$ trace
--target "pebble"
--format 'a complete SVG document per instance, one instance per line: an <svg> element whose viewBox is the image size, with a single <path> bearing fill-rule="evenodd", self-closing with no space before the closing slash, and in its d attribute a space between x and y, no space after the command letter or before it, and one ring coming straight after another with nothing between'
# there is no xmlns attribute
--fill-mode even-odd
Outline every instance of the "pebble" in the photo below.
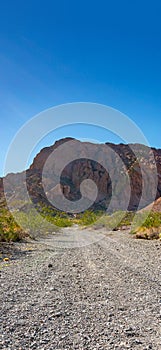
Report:
<svg viewBox="0 0 161 350"><path fill-rule="evenodd" d="M35 249L28 255L20 254L5 267L2 261L3 267L1 271L0 316L0 350L30 350L34 349L45 350L134 350L160 350L160 338L158 322L159 315L160 281L159 254L153 241L137 241L120 231L93 244L74 249L70 248L66 249L55 248L51 238L51 250L46 248L45 239L43 244L35 243ZM61 234L61 240L65 240L67 234L65 230L65 235ZM51 269L54 265L54 273Z"/></svg>

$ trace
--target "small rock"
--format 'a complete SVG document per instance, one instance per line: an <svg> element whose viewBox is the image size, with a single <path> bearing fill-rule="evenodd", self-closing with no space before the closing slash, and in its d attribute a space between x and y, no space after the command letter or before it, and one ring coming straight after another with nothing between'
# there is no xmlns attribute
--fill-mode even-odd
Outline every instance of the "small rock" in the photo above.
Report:
<svg viewBox="0 0 161 350"><path fill-rule="evenodd" d="M48 265L48 268L52 268L53 266L50 262Z"/></svg>

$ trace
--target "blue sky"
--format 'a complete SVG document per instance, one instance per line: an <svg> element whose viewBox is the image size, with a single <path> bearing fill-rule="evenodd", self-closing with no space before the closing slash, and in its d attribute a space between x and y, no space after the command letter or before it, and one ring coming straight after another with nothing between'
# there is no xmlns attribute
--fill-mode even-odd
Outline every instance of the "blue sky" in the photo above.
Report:
<svg viewBox="0 0 161 350"><path fill-rule="evenodd" d="M128 116L140 127L147 138L151 146L161 148L160 132L161 116L161 1L108 1L61 1L39 1L35 0L23 1L16 0L12 1L7 0L0 3L0 138L1 146L0 175L3 175L3 164L8 147L17 131L31 118L38 113L50 107L65 103L82 101L100 103L116 108ZM53 137L57 139L66 136L82 137L85 131L73 126L73 128L59 129ZM100 141L118 141L114 135L99 135ZM92 128L92 132L86 130L85 137L97 140L98 136ZM16 171L16 159L15 168L10 171Z"/></svg>

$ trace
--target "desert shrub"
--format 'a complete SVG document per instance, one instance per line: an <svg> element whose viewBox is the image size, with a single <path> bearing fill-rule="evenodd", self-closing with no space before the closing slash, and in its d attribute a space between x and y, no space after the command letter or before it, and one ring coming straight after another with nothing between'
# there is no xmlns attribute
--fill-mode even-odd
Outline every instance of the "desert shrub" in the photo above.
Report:
<svg viewBox="0 0 161 350"><path fill-rule="evenodd" d="M151 212L147 217L147 212L137 213L133 212L129 212L117 211L111 215L105 214L99 219L97 221L94 225L96 228L99 227L104 227L108 229L122 229L122 227L130 226L131 228L131 233L136 233L140 231L144 231L149 229L149 233L151 236L155 236L154 231L157 232L161 232L160 228L161 226L161 213L155 213ZM158 228L158 230L150 230L150 229L154 228L154 229Z"/></svg>
<svg viewBox="0 0 161 350"><path fill-rule="evenodd" d="M52 224L57 226L58 227L69 227L73 224L71 219L67 213L59 211L58 210L47 207L43 207L41 213L42 217L46 219L49 223L53 223Z"/></svg>
<svg viewBox="0 0 161 350"><path fill-rule="evenodd" d="M132 215L133 214L122 211L117 211L110 215L107 213L103 215L99 218L98 219L96 223L94 224L95 228L104 227L110 230L114 229L118 229L122 227L123 226L127 226L131 224L131 221Z"/></svg>
<svg viewBox="0 0 161 350"><path fill-rule="evenodd" d="M141 213L137 213L134 218L133 225L132 224L133 229L135 229L141 227L149 228L154 227L159 227L161 224L161 213L154 212L150 212L149 215L147 212L143 212Z"/></svg>
<svg viewBox="0 0 161 350"><path fill-rule="evenodd" d="M155 212L150 212L148 216L147 217L147 212L143 212L141 213L137 213L137 215L136 215L132 226L131 233L135 234L137 238L153 239L158 238L161 231L161 213Z"/></svg>
<svg viewBox="0 0 161 350"><path fill-rule="evenodd" d="M152 227L150 228L142 227L138 229L136 233L135 237L141 239L148 239L150 240L155 239L159 239L159 235L160 235L161 228Z"/></svg>
<svg viewBox="0 0 161 350"><path fill-rule="evenodd" d="M102 214L102 212L100 211L96 211L96 212L88 210L85 211L85 212L78 214L77 213L77 218L76 220L72 220L76 223L80 225L88 226L93 224L99 219Z"/></svg>
<svg viewBox="0 0 161 350"><path fill-rule="evenodd" d="M5 208L1 208L0 213L0 241L18 241L22 239L26 234L22 228L18 225L9 211Z"/></svg>
<svg viewBox="0 0 161 350"><path fill-rule="evenodd" d="M131 211L132 212L125 212L125 214L123 218L122 217L121 221L119 225L121 229L122 226L130 226L134 218L135 214L135 213Z"/></svg>
<svg viewBox="0 0 161 350"><path fill-rule="evenodd" d="M150 228L151 227L159 227L161 224L161 213L157 213L153 212L155 213L150 213L148 217L146 219L144 223L143 222L144 227Z"/></svg>
<svg viewBox="0 0 161 350"><path fill-rule="evenodd" d="M86 210L85 212L77 214L76 215L63 212L47 207L43 207L41 211L41 215L46 218L49 222L52 222L59 227L69 227L73 225L74 224L83 225L87 226L92 224L100 217L101 213L100 211L95 212L90 210Z"/></svg>
<svg viewBox="0 0 161 350"><path fill-rule="evenodd" d="M0 208L0 241L18 241L25 237L25 236L29 236L33 238L50 233L57 232L59 229L59 227L64 227L71 226L73 221L68 217L66 213L63 213L55 211L54 212L50 209L45 208L45 211L38 215L35 215L35 209L29 207L26 211L22 211L18 210L13 212L14 216L5 208Z"/></svg>
<svg viewBox="0 0 161 350"><path fill-rule="evenodd" d="M58 215L56 215L52 220L52 221L56 226L61 227L69 227L73 225L72 220L66 217L62 217Z"/></svg>
<svg viewBox="0 0 161 350"><path fill-rule="evenodd" d="M14 214L17 219L18 223L23 227L23 229L27 231L33 238L43 234L44 235L45 234L54 232L58 230L57 226L54 225L54 223L51 217L51 221L47 220L47 218L40 215L35 215L35 209L30 209L29 211L25 212L19 211L15 213Z"/></svg>

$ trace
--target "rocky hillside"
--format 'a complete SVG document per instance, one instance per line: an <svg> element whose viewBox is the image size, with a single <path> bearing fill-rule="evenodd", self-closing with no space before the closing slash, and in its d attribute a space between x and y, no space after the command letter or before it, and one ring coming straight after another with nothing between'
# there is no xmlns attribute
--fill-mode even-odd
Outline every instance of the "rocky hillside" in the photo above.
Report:
<svg viewBox="0 0 161 350"><path fill-rule="evenodd" d="M154 172L157 165L157 184L156 199L161 196L161 149L156 149L137 144L131 146L123 144L116 145L111 143L101 144L96 145L91 143L75 141L80 146L76 150L77 159L70 162L66 165L61 173L60 182L61 190L66 198L71 201L78 201L81 197L80 184L87 179L93 180L97 187L98 192L95 200L91 207L96 210L97 209L107 210L112 196L115 196L110 209L115 210L121 209L136 210L138 207L144 185L144 194L142 202L142 208L150 204L154 198L153 187L154 189ZM59 164L55 163L52 155L60 146L73 140L71 137L57 141L54 145L42 149L36 157L28 170L17 174L8 174L4 179L0 178L0 192L1 202L3 199L3 180L5 184L5 192L9 201L14 202L24 200L25 185L26 183L30 199L36 204L41 202L50 206L54 198L60 196L60 189L58 192L58 183L57 168ZM66 153L62 152L59 159L66 164ZM130 199L126 184L126 178L128 178L131 190ZM123 180L119 181L119 174L124 173ZM86 196L90 196L90 187ZM89 154L96 156L89 158ZM148 181L144 181L145 176ZM105 164L104 159L106 159L106 167ZM135 153L131 150L135 150Z"/></svg>
<svg viewBox="0 0 161 350"><path fill-rule="evenodd" d="M160 197L154 201L147 206L140 210L140 212L150 211L151 213L151 211L155 213L161 213L161 197Z"/></svg>

